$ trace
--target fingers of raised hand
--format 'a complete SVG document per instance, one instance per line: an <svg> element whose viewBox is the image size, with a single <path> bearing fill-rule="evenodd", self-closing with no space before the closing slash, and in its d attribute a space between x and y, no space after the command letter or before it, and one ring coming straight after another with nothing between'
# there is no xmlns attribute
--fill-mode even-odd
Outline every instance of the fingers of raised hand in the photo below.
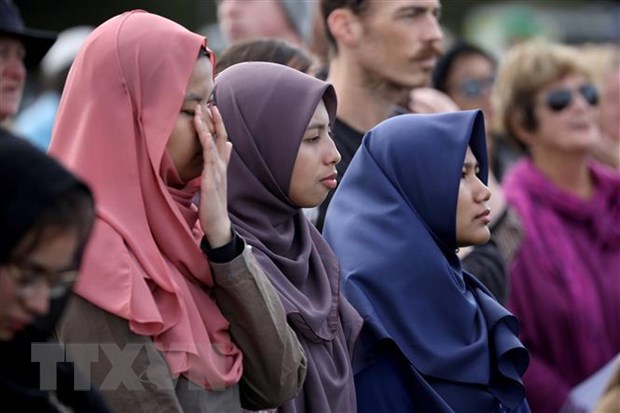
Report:
<svg viewBox="0 0 620 413"><path fill-rule="evenodd" d="M216 137L216 145L219 153L222 157L225 153L226 143L228 140L227 132L220 112L216 105L210 106Z"/></svg>
<svg viewBox="0 0 620 413"><path fill-rule="evenodd" d="M203 150L207 147L207 143L212 139L212 133L209 129L205 121L205 118L203 110L200 105L197 105L195 110L194 121L194 125L198 135L201 144L203 148Z"/></svg>

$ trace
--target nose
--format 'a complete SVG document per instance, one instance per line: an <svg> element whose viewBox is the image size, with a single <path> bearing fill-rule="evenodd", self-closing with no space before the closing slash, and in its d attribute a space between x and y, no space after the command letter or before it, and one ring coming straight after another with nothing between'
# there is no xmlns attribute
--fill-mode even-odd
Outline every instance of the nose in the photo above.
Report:
<svg viewBox="0 0 620 413"><path fill-rule="evenodd" d="M477 183L477 188L475 196L475 201L481 203L486 202L490 200L492 193L489 187L482 182L478 177L476 177Z"/></svg>
<svg viewBox="0 0 620 413"><path fill-rule="evenodd" d="M591 105L582 94L578 91L574 91L572 92L575 106L582 110L595 109L596 109L596 105Z"/></svg>
<svg viewBox="0 0 620 413"><path fill-rule="evenodd" d="M13 79L21 82L25 80L26 74L26 70L23 58L15 53L11 53L13 54L5 60L3 69L4 75Z"/></svg>
<svg viewBox="0 0 620 413"><path fill-rule="evenodd" d="M36 287L33 286L34 289L31 294L23 299L24 305L29 314L40 315L44 315L49 311L50 301L50 286L46 283L41 283L36 285Z"/></svg>
<svg viewBox="0 0 620 413"><path fill-rule="evenodd" d="M341 159L341 155L336 146L334 140L330 137L328 138L329 146L327 153L327 158L328 162L326 163L335 165L339 163Z"/></svg>
<svg viewBox="0 0 620 413"><path fill-rule="evenodd" d="M439 42L443 40L444 36L443 31L436 16L430 13L428 15L428 20L426 29L423 31L424 35L424 40L428 42Z"/></svg>

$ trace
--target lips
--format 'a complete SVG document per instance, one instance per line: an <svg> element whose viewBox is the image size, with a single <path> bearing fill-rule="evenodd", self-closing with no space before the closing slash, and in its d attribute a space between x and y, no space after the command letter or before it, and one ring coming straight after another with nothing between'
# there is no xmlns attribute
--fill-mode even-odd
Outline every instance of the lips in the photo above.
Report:
<svg viewBox="0 0 620 413"><path fill-rule="evenodd" d="M26 327L29 323L27 320L23 320L15 319L16 318L12 319L11 320L9 324L9 329L15 332L17 332L21 330Z"/></svg>
<svg viewBox="0 0 620 413"><path fill-rule="evenodd" d="M573 129L580 130L586 130L590 128L594 125L594 123L590 121L583 121L579 122L575 122L569 126Z"/></svg>
<svg viewBox="0 0 620 413"><path fill-rule="evenodd" d="M2 88L2 93L4 101L5 100L11 99L13 100L17 100L20 96L21 98L21 92L19 89L13 88Z"/></svg>
<svg viewBox="0 0 620 413"><path fill-rule="evenodd" d="M491 211L490 208L486 208L484 211L475 216L475 219L479 219L485 222L485 224L490 222L490 215Z"/></svg>
<svg viewBox="0 0 620 413"><path fill-rule="evenodd" d="M330 189L334 189L337 185L337 173L334 173L322 179L321 180L321 181L324 185Z"/></svg>
<svg viewBox="0 0 620 413"><path fill-rule="evenodd" d="M423 68L431 70L435 67L437 59L435 58L431 58L427 59L420 60L419 63Z"/></svg>
<svg viewBox="0 0 620 413"><path fill-rule="evenodd" d="M11 85L4 84L2 87L2 92L5 93L19 93L21 92L23 87L22 86L21 84L9 84Z"/></svg>
<svg viewBox="0 0 620 413"><path fill-rule="evenodd" d="M242 24L232 23L234 24L229 25L228 30L228 34L232 41L235 41L243 39L246 36L245 31Z"/></svg>

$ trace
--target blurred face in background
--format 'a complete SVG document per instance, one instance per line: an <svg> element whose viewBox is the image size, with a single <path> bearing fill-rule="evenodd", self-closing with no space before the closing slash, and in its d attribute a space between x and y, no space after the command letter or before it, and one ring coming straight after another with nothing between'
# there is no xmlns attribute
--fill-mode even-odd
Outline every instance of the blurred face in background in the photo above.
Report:
<svg viewBox="0 0 620 413"><path fill-rule="evenodd" d="M74 283L77 275L75 264L79 241L78 231L73 228L44 231L41 239L32 247L33 240L40 235L36 229L31 231L22 239L9 263L0 265L0 341L10 340L18 332L34 321L34 317L46 314L49 310L50 300L65 295Z"/></svg>
<svg viewBox="0 0 620 413"><path fill-rule="evenodd" d="M615 142L620 142L620 65L616 69L609 72L604 80L604 84L601 93L601 102L600 107L601 125L605 137Z"/></svg>
<svg viewBox="0 0 620 413"><path fill-rule="evenodd" d="M575 153L584 153L590 151L600 138L600 130L597 123L598 109L597 111L598 93L591 82L584 76L580 74L572 74L547 86L537 94L534 103L534 116L537 120L537 126L528 140L528 144L533 151L545 151Z"/></svg>
<svg viewBox="0 0 620 413"><path fill-rule="evenodd" d="M440 44L443 38L442 30L439 24L440 6L439 0L366 0L370 2L368 10L356 18L360 27L360 34L353 51L356 60L365 72L369 83L387 83L398 89L409 89L427 84L440 52Z"/></svg>
<svg viewBox="0 0 620 413"><path fill-rule="evenodd" d="M285 12L280 4L279 0L222 0L218 2L218 20L223 32L225 38L230 45L244 40L248 40L261 37L273 37L288 40L294 43L301 43L301 39L291 27Z"/></svg>
<svg viewBox="0 0 620 413"><path fill-rule="evenodd" d="M26 69L24 64L25 50L21 41L16 39L0 35L0 122L16 114L19 108L22 96L26 75Z"/></svg>
<svg viewBox="0 0 620 413"><path fill-rule="evenodd" d="M465 110L480 109L484 112L485 124L489 125L493 114L491 102L491 94L492 88L495 78L495 69L493 63L483 56L479 54L472 53L459 56L454 62L446 80L446 89L449 95L461 109Z"/></svg>

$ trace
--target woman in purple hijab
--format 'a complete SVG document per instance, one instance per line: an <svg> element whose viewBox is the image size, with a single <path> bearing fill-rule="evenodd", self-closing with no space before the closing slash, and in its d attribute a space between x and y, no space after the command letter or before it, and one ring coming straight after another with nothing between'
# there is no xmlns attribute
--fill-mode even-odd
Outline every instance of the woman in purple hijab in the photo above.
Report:
<svg viewBox="0 0 620 413"><path fill-rule="evenodd" d="M328 132L336 114L336 95L331 85L283 65L261 62L249 62L235 65L225 70L216 78L214 96L227 128L233 148L228 170L229 210L235 230L252 246L255 256L279 293L290 324L297 334L308 360L308 369L304 385L299 395L279 408L280 412L356 413L356 403L351 365L350 351L361 326L361 319L355 310L340 296L338 263L332 251L320 234L304 215L302 209L318 206L337 184L336 165L341 158Z"/></svg>
<svg viewBox="0 0 620 413"><path fill-rule="evenodd" d="M324 233L340 260L343 293L364 318L364 327L355 348L354 369L359 413L529 413L521 378L528 364L528 353L517 338L517 321L474 276L462 270L456 251L459 247L486 243L490 236L488 203L491 193L486 185L488 168L482 112L478 110L431 115L401 115L383 122L367 133L329 207Z"/></svg>

